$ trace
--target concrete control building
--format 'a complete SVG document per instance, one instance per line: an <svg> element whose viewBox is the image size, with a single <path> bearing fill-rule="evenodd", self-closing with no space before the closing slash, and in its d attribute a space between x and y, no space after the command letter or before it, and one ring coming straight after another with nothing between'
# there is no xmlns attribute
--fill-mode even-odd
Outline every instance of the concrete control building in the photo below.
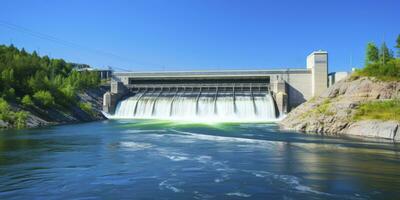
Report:
<svg viewBox="0 0 400 200"><path fill-rule="evenodd" d="M184 71L140 72L113 72L111 82L111 91L104 94L104 100L103 107L105 112L113 113L116 105L119 100L125 96L134 95L136 91L151 89L154 90L179 90L179 88L202 92L206 90L211 91L228 90L233 92L238 91L265 91L271 93L275 101L280 114L287 112L309 99L320 94L328 87L328 53L325 51L314 51L307 57L306 68L294 69L248 70L234 70L212 71Z"/></svg>

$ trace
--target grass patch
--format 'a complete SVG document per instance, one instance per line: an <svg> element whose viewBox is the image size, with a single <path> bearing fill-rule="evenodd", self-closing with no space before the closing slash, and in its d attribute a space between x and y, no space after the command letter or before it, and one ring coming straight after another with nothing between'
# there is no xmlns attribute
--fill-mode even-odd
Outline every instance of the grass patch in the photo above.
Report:
<svg viewBox="0 0 400 200"><path fill-rule="evenodd" d="M387 100L389 101L369 102L360 105L357 110L355 115L354 115L353 119L357 121L364 120L369 120L373 119L380 120L386 120L384 121L391 120L400 121L400 100Z"/></svg>
<svg viewBox="0 0 400 200"><path fill-rule="evenodd" d="M329 111L331 105L331 101L328 99L324 100L315 110L315 112L326 115L333 115L333 113Z"/></svg>
<svg viewBox="0 0 400 200"><path fill-rule="evenodd" d="M303 119L310 116L311 115L328 115L330 116L334 114L334 113L330 111L331 104L331 100L329 99L327 99L325 100L315 108L309 111L309 112L304 113L299 117L302 119Z"/></svg>
<svg viewBox="0 0 400 200"><path fill-rule="evenodd" d="M310 103L314 103L315 102L317 98L315 97L313 97L307 101Z"/></svg>

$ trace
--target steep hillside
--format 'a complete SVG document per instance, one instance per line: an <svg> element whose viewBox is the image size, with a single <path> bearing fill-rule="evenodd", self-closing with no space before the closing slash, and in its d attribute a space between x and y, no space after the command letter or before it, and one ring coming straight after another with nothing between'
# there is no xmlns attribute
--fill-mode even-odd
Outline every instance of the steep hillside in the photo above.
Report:
<svg viewBox="0 0 400 200"><path fill-rule="evenodd" d="M35 50L31 53L26 51L23 48L19 49L12 45L8 46L0 45L0 128L19 128L34 127L52 124L77 122L82 121L89 121L103 118L100 112L101 104L101 100L104 88L100 87L101 81L99 75L96 71L81 70L82 64L78 64L67 62L62 59L49 58L48 56L40 56Z"/></svg>
<svg viewBox="0 0 400 200"><path fill-rule="evenodd" d="M10 104L10 110L15 113L23 111L27 114L22 127L29 128L39 127L60 124L75 123L82 122L86 122L105 119L101 112L102 108L102 96L108 89L108 87L101 87L94 89L89 89L85 91L78 94L78 105L71 104L68 108L53 107L47 108L42 108L35 106L29 106L29 107L14 103ZM9 123L0 119L0 128L19 128L13 123Z"/></svg>

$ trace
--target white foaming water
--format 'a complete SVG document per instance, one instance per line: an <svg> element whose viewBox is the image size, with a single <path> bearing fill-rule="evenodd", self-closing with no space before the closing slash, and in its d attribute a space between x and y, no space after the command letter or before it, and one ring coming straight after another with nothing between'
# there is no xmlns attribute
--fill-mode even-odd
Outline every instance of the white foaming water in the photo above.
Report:
<svg viewBox="0 0 400 200"><path fill-rule="evenodd" d="M256 96L252 97L249 95L236 96L234 99L233 96L221 96L216 98L208 96L176 96L172 97L162 96L149 96L138 94L119 102L116 108L115 114L106 116L111 119L162 119L173 120L194 121L215 122L219 122L223 121L228 122L254 122L277 121L273 97L268 94L261 96Z"/></svg>

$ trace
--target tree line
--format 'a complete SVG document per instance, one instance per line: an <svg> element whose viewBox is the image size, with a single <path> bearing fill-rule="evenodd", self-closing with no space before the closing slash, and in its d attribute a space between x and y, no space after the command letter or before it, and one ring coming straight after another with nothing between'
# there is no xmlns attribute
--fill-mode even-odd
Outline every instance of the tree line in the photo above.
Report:
<svg viewBox="0 0 400 200"><path fill-rule="evenodd" d="M373 76L383 80L400 80L400 33L397 38L395 47L397 50L397 58L394 54L393 50L387 47L386 43L384 41L379 49L373 42L368 43L366 51L366 55L365 66L362 70L358 71L357 74L367 76Z"/></svg>

